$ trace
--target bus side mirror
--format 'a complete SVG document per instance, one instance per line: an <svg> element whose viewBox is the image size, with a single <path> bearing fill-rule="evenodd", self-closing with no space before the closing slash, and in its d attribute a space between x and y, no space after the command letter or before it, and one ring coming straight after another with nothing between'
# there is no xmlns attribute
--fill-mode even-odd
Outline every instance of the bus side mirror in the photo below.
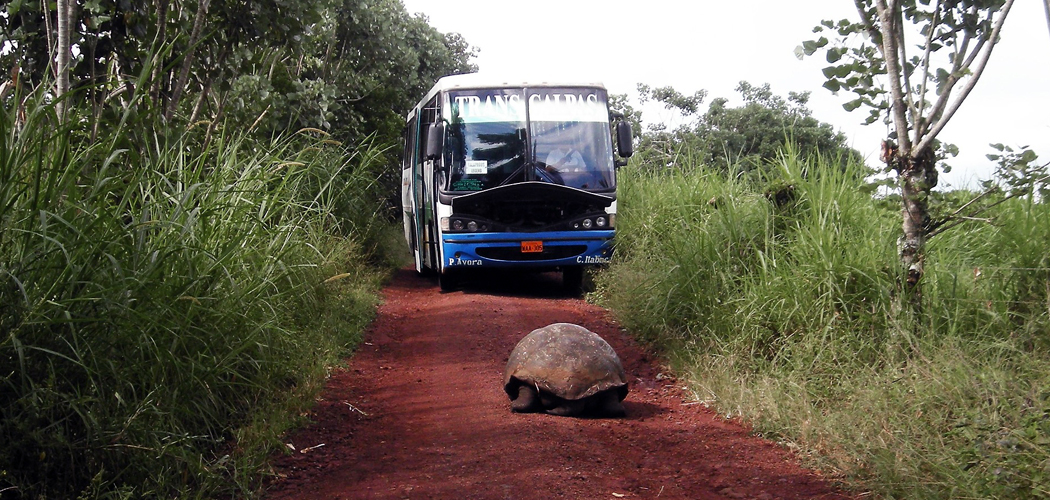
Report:
<svg viewBox="0 0 1050 500"><path fill-rule="evenodd" d="M617 146L617 150L619 157L628 158L633 155L633 135L631 125L625 121L618 121L616 124Z"/></svg>
<svg viewBox="0 0 1050 500"><path fill-rule="evenodd" d="M426 149L425 153L427 159L435 159L440 157L444 148L445 124L440 122L432 124L428 127Z"/></svg>

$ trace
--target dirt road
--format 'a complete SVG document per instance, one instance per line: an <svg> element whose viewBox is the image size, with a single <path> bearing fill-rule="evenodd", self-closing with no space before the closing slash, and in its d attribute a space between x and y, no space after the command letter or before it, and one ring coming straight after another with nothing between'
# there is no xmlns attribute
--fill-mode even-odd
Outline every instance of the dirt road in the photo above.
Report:
<svg viewBox="0 0 1050 500"><path fill-rule="evenodd" d="M629 339L603 309L559 293L557 275L502 275L469 284L461 291L441 294L434 282L403 269L388 286L377 320L347 368L334 373L311 418L316 423L286 439L297 450L276 460L280 478L270 486L269 499L538 499L561 498L609 499L624 498L699 499L851 499L811 471L800 468L788 452L767 441L752 437L740 425L717 418L708 408L683 400L681 388L661 371L660 364ZM599 334L616 349L626 368L631 390L625 401L626 419L587 419L511 413L502 385L504 364L514 345L531 330L556 322L577 323Z"/></svg>

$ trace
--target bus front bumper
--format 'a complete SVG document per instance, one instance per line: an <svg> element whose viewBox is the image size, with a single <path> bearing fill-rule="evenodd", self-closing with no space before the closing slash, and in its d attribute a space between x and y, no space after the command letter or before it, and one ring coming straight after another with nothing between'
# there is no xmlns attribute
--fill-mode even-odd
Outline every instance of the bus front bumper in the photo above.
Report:
<svg viewBox="0 0 1050 500"><path fill-rule="evenodd" d="M549 268L609 264L613 251L614 230L597 230L593 231L570 231L539 233L456 233L443 235L442 241L444 260L442 268L518 267L525 268Z"/></svg>

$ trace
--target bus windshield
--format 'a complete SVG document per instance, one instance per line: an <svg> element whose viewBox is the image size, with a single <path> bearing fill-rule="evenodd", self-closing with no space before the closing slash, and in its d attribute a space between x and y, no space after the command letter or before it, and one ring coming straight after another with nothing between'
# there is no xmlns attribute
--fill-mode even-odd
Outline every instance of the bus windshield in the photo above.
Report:
<svg viewBox="0 0 1050 500"><path fill-rule="evenodd" d="M447 189L451 191L478 191L516 182L533 181L548 182L590 191L609 191L615 189L615 174L605 90L590 88L524 88L451 91L444 96L443 117L450 126L444 164L450 166Z"/></svg>

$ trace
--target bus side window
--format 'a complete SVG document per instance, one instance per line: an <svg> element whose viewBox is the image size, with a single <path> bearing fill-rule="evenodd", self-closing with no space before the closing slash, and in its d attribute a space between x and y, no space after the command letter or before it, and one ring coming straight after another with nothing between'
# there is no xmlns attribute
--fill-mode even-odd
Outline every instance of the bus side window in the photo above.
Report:
<svg viewBox="0 0 1050 500"><path fill-rule="evenodd" d="M421 152L420 157L427 151L428 143L428 132L431 125L437 123L440 118L436 97L430 101L421 109L420 124L420 129L422 132L419 137L421 144L417 151Z"/></svg>
<svg viewBox="0 0 1050 500"><path fill-rule="evenodd" d="M418 133L417 126L417 118L413 117L407 125L404 133L405 137L405 146L403 154L403 169L407 169L411 168L414 161L416 149Z"/></svg>

